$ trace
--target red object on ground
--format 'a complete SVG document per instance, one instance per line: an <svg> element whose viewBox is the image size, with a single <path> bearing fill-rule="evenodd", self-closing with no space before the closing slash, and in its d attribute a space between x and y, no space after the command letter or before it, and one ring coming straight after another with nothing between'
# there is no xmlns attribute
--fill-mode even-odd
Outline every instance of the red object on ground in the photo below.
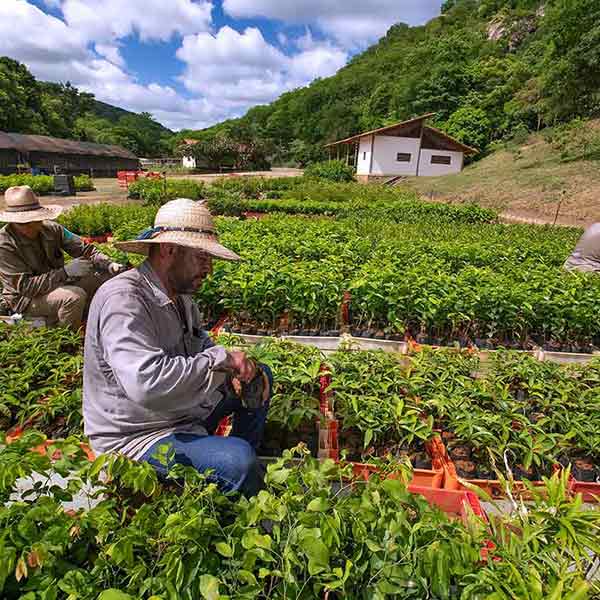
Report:
<svg viewBox="0 0 600 600"><path fill-rule="evenodd" d="M228 320L228 316L226 315L222 317L221 317L215 325L210 331L211 334L215 335L219 335L223 327L224 327Z"/></svg>
<svg viewBox="0 0 600 600"><path fill-rule="evenodd" d="M422 495L427 500L429 504L436 506L448 515L460 517L466 519L470 511L471 512L487 522L487 516L477 497L473 492L438 489L410 484L407 489L410 493Z"/></svg>
<svg viewBox="0 0 600 600"><path fill-rule="evenodd" d="M146 172L144 175L145 178L154 179L161 179L162 177L161 173L159 172Z"/></svg>
<svg viewBox="0 0 600 600"><path fill-rule="evenodd" d="M443 489L444 469L435 458L434 460L433 469L413 469L413 476L409 485L431 489ZM353 462L349 462L352 466L353 473L356 478L367 480L373 475L379 473L380 469L376 466L365 463ZM400 477L400 472L389 474L389 479L396 479Z"/></svg>
<svg viewBox="0 0 600 600"><path fill-rule="evenodd" d="M224 437L228 435L231 429L231 422L232 424L231 416L227 416L222 419L216 429L214 435L218 436L222 436Z"/></svg>
<svg viewBox="0 0 600 600"><path fill-rule="evenodd" d="M592 503L600 503L600 483L590 482L584 482L573 480L571 489L574 494L581 493L585 502Z"/></svg>
<svg viewBox="0 0 600 600"><path fill-rule="evenodd" d="M344 291L341 308L341 324L346 327L350 325L350 311L351 293L348 291Z"/></svg>
<svg viewBox="0 0 600 600"><path fill-rule="evenodd" d="M46 440L41 444L35 447L31 448L31 451L43 455L47 454L47 449L56 442L53 440ZM87 443L80 443L79 445L82 450L85 454L88 461L93 462L96 457L94 453ZM60 450L56 449L52 455L50 460L57 460L61 458L62 454Z"/></svg>
<svg viewBox="0 0 600 600"><path fill-rule="evenodd" d="M82 238L84 242L89 244L96 243L106 243L108 238L108 237L112 237L112 233L108 232L108 233L98 236L82 236Z"/></svg>
<svg viewBox="0 0 600 600"><path fill-rule="evenodd" d="M332 390L329 389L332 381L331 377L330 368L325 364L321 364L320 370L319 381L320 391L319 389L320 408L321 414L325 416L329 413L333 412L332 400L333 396Z"/></svg>
<svg viewBox="0 0 600 600"><path fill-rule="evenodd" d="M130 183L132 183L138 179L140 175L141 171L117 171L117 177L120 187L127 189Z"/></svg>
<svg viewBox="0 0 600 600"><path fill-rule="evenodd" d="M247 211L242 213L243 216L248 219L250 218L258 220L264 219L264 218L269 215L267 213L263 213L250 211Z"/></svg>
<svg viewBox="0 0 600 600"><path fill-rule="evenodd" d="M468 491L470 486L477 487L487 494L490 498L495 499L507 498L507 494L503 483L499 480L473 479L460 478L457 474L454 463L450 460L444 464L444 489L459 491ZM521 499L528 499L531 495L527 486L523 481L513 481L512 492ZM537 488L543 489L545 486L543 482L539 481L531 481L530 484Z"/></svg>

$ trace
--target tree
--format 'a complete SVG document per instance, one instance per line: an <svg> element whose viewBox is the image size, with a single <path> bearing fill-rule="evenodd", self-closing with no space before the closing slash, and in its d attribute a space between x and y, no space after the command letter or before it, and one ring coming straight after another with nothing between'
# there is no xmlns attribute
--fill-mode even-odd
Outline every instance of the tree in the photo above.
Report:
<svg viewBox="0 0 600 600"><path fill-rule="evenodd" d="M26 67L18 62L7 57L0 57L0 130L22 133L47 133L47 129L44 123L41 94L35 78L29 72Z"/></svg>
<svg viewBox="0 0 600 600"><path fill-rule="evenodd" d="M452 114L445 125L445 129L449 134L458 140L470 146L480 149L485 149L490 140L492 127L485 111L480 108L468 107L463 107Z"/></svg>

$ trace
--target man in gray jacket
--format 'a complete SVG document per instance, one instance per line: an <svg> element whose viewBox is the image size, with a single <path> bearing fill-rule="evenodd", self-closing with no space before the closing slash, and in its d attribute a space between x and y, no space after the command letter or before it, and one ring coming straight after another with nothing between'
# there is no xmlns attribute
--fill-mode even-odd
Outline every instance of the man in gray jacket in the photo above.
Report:
<svg viewBox="0 0 600 600"><path fill-rule="evenodd" d="M564 265L565 269L570 271L593 272L600 272L600 223L594 223L586 230L578 242L573 252L566 261Z"/></svg>
<svg viewBox="0 0 600 600"><path fill-rule="evenodd" d="M96 453L118 451L135 460L147 460L163 473L166 466L156 456L158 451L167 447L173 451L173 462L194 466L200 472L211 469L212 477L224 491L256 492L260 483L256 463L255 449L260 444L266 420L271 384L270 372L247 358L245 354L215 345L201 327L199 310L191 297L212 269L212 259L238 260L238 256L218 243L211 216L204 203L178 199L167 203L159 210L153 227L134 241L116 243L121 250L145 254L149 257L141 266L116 277L101 287L91 305L85 338L83 405L85 431ZM211 436L222 417L234 413L233 433L228 437ZM249 403L232 390L240 387L257 389L256 382L261 393Z"/></svg>

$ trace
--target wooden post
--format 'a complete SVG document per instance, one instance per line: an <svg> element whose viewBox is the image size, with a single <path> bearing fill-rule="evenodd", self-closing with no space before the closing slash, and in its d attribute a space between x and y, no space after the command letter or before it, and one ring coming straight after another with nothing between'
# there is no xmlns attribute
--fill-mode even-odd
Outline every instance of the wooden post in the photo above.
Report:
<svg viewBox="0 0 600 600"><path fill-rule="evenodd" d="M350 144L346 144L347 149L346 158L346 165L349 165L350 159Z"/></svg>
<svg viewBox="0 0 600 600"><path fill-rule="evenodd" d="M419 174L420 161L421 159L422 145L423 138L424 124L425 123L421 122L421 126L419 142L419 148L417 158L416 175L418 178Z"/></svg>
<svg viewBox="0 0 600 600"><path fill-rule="evenodd" d="M375 137L374 133L371 137L371 145L370 162L368 175L367 177L371 175L372 173L373 168L374 152L374 143Z"/></svg>
<svg viewBox="0 0 600 600"><path fill-rule="evenodd" d="M359 153L360 145L360 138L359 141L355 143L356 148L355 149L355 157L354 166L357 170Z"/></svg>

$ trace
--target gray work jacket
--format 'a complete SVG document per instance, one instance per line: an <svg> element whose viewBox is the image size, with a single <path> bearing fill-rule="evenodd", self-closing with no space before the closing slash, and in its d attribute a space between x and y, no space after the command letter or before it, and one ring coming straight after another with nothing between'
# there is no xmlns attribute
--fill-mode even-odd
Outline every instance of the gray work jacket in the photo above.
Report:
<svg viewBox="0 0 600 600"><path fill-rule="evenodd" d="M72 233L56 222L44 221L38 240L32 240L21 235L9 224L0 229L0 279L2 286L2 295L14 312L24 313L33 298L47 294L67 283L68 278L64 268L64 251L74 258L88 258L99 270L107 270L111 260L92 245L85 243L80 237Z"/></svg>
<svg viewBox="0 0 600 600"><path fill-rule="evenodd" d="M190 296L180 296L186 314L184 324L174 303L168 296L157 275L147 261L138 268L119 275L101 286L91 304L85 337L83 399L84 430L96 454L117 451L138 460L153 444L172 433L207 434L203 423L223 397L217 388L224 383L226 376L224 369L228 354L223 347L214 345L207 333L201 330L199 310Z"/></svg>
<svg viewBox="0 0 600 600"><path fill-rule="evenodd" d="M575 249L566 261L564 265L565 269L570 271L595 272L600 271L600 223L593 223L584 233L578 242Z"/></svg>

